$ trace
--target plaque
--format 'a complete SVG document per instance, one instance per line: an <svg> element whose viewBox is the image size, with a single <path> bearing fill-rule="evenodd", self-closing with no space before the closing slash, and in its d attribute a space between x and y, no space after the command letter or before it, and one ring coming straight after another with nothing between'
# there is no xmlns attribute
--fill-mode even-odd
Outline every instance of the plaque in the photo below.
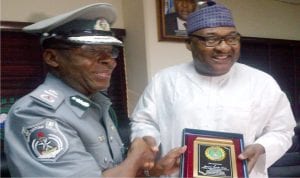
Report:
<svg viewBox="0 0 300 178"><path fill-rule="evenodd" d="M248 178L247 165L246 160L240 160L236 157L242 152L244 148L243 135L234 133L220 132L202 130L190 129L183 129L183 145L187 145L187 149L181 158L180 171L180 177L207 178L225 177L228 178Z"/></svg>

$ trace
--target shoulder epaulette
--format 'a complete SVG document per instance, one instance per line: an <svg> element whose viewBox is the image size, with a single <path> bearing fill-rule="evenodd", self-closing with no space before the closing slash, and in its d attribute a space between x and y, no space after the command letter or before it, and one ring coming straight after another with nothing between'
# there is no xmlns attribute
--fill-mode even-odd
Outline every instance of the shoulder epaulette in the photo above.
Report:
<svg viewBox="0 0 300 178"><path fill-rule="evenodd" d="M56 110L64 100L65 99L65 95L64 97L63 93L48 86L43 85L39 87L31 93L30 94L34 101L50 109Z"/></svg>

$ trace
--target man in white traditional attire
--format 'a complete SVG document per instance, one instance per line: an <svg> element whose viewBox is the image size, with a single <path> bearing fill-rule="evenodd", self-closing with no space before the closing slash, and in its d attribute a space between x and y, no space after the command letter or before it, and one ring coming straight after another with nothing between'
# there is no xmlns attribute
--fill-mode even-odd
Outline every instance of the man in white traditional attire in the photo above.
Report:
<svg viewBox="0 0 300 178"><path fill-rule="evenodd" d="M141 97L132 115L132 138L143 137L151 145L160 146L161 156L165 155L170 149L181 145L182 129L187 128L243 134L245 143L245 150L237 157L242 160L247 160L249 176L253 178L259 178L268 177L267 169L286 152L291 145L291 139L294 133L295 121L289 102L285 94L271 76L254 68L236 62L240 56L240 35L235 26L230 10L222 5L210 1L207 5L190 14L187 20L188 39L186 43L187 47L192 53L193 61L164 69L155 75Z"/></svg>

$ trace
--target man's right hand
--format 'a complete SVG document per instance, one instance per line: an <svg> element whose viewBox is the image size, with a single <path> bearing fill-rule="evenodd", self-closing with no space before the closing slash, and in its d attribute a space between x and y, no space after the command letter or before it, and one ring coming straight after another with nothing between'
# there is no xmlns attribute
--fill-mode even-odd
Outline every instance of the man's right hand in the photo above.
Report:
<svg viewBox="0 0 300 178"><path fill-rule="evenodd" d="M153 176L158 177L162 175L169 175L174 173L179 170L180 160L180 156L186 151L187 147L185 146L181 147L178 147L171 150L163 157L159 160L156 163L154 167L150 172L150 175Z"/></svg>
<svg viewBox="0 0 300 178"><path fill-rule="evenodd" d="M127 158L132 158L137 160L137 165L140 165L140 168L147 169L152 169L154 165L155 158L157 151L153 150L151 146L148 145L148 143L146 143L144 139L140 138L135 138L132 143L128 152Z"/></svg>
<svg viewBox="0 0 300 178"><path fill-rule="evenodd" d="M143 139L150 147L151 148L153 152L157 153L159 151L156 141L153 137L149 136L144 136Z"/></svg>
<svg viewBox="0 0 300 178"><path fill-rule="evenodd" d="M110 169L108 169L103 172L102 173L103 177L136 177L136 176L140 170L146 169L151 170L154 166L155 157L155 153L147 143L141 138L135 138L131 144L130 148L128 152L127 157L122 163L117 166Z"/></svg>
<svg viewBox="0 0 300 178"><path fill-rule="evenodd" d="M172 174L177 171L178 171L180 162L180 156L186 151L187 147L185 146L181 147L178 147L171 150L162 158L158 160L155 164L155 166L151 169L144 168L144 170L150 170L149 172L150 176L158 177L161 175L168 175ZM142 137L145 142L151 149L156 155L159 150L156 141L153 137L149 136Z"/></svg>

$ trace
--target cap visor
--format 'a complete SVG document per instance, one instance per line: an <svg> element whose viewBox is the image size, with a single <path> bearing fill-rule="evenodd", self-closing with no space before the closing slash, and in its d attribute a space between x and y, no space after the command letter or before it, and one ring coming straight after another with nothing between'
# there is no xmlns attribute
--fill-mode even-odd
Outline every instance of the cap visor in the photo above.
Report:
<svg viewBox="0 0 300 178"><path fill-rule="evenodd" d="M116 38L112 36L81 36L77 37L68 37L67 40L72 42L74 43L91 44L95 44L112 45L123 46L123 45L122 41L121 41Z"/></svg>

